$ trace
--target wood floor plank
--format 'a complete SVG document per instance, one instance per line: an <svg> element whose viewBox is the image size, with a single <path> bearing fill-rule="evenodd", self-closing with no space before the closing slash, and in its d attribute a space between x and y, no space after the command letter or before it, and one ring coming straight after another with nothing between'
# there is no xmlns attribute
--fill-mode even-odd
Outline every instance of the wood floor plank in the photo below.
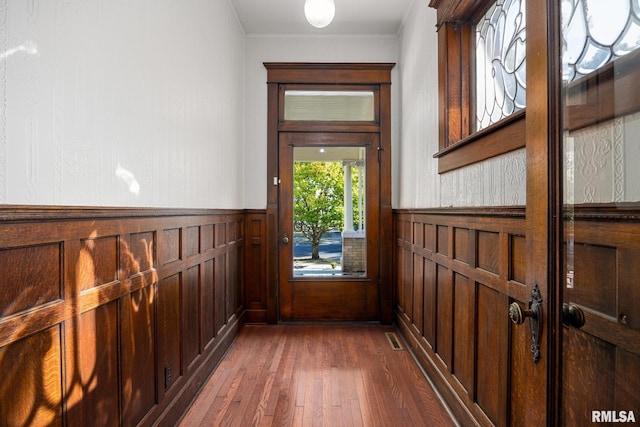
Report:
<svg viewBox="0 0 640 427"><path fill-rule="evenodd" d="M394 351L386 339L385 332L395 332L395 328L367 325L248 325L243 328L227 353L183 418L180 425L189 427L206 425L273 426L381 426L419 425L451 426L455 424L408 351Z"/></svg>

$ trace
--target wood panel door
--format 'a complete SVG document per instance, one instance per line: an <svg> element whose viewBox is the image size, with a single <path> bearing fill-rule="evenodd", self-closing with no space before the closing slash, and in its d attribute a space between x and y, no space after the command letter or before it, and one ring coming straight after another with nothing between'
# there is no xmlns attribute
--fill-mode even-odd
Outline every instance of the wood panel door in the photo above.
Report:
<svg viewBox="0 0 640 427"><path fill-rule="evenodd" d="M558 282L562 317L561 321L560 400L559 420L564 425L583 425L608 422L640 422L640 242L640 193L637 188L640 176L635 166L640 160L640 114L640 90L637 83L640 76L640 50L629 52L618 48L622 45L637 48L637 36L628 35L625 30L627 23L637 20L637 11L622 7L613 11L593 12L582 2L568 2L562 7L564 25L561 35L565 49L563 67L563 157L560 163L564 179L563 206L563 244L560 254L563 266ZM584 59L597 54L587 50L596 45L598 41L598 51L616 52L610 59L608 53L597 62Z"/></svg>
<svg viewBox="0 0 640 427"><path fill-rule="evenodd" d="M320 133L284 132L279 134L279 180L279 267L280 287L279 316L282 321L316 321L320 320L343 321L379 320L380 307L379 276L379 178L378 147L379 137L377 133ZM360 161L359 171L364 172L359 180L364 191L359 203L364 211L359 217L367 220L358 222L357 231L353 231L353 221L345 219L342 234L333 245L334 259L323 259L309 260L311 253L296 257L294 245L304 245L305 238L300 232L300 226L294 228L294 222L300 224L301 212L294 214L294 197L294 187L302 184L294 178L294 164L315 163L321 166L338 163L340 169L344 163L349 169L355 161ZM330 188L318 188L314 194L308 194L309 199L325 198L324 194L335 190ZM311 205L306 200L295 209L308 209L301 207ZM340 194L340 200L349 198ZM328 230L336 234L341 231Z"/></svg>
<svg viewBox="0 0 640 427"><path fill-rule="evenodd" d="M565 237L565 262L562 307L563 318L562 337L561 418L563 425L586 425L593 422L640 420L640 288L637 281L640 276L640 206L632 207L633 213L614 212L604 216L604 206L577 207L573 212L567 210Z"/></svg>
<svg viewBox="0 0 640 427"><path fill-rule="evenodd" d="M393 322L392 299L392 245L393 223L391 201L391 75L392 63L265 63L268 73L267 204L266 225L267 241L267 306L266 319L268 323L276 323L280 320L378 320L385 325ZM313 284L314 279L295 278L291 267L293 237L291 204L293 147L322 147L324 143L328 147L361 147L366 153L366 204L366 274L359 277L335 279ZM307 298L310 304L299 306ZM285 233L290 243L285 245ZM344 286L339 282L350 283Z"/></svg>

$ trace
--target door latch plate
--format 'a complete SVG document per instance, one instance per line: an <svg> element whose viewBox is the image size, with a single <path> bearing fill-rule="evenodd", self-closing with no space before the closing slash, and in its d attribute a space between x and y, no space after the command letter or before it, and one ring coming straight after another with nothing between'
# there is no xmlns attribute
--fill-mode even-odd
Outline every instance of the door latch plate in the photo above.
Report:
<svg viewBox="0 0 640 427"><path fill-rule="evenodd" d="M536 283L532 291L531 299L529 303L529 310L534 314L530 317L531 339L532 339L531 348L534 363L537 363L540 359L540 340L542 321L542 302L543 302L539 287Z"/></svg>

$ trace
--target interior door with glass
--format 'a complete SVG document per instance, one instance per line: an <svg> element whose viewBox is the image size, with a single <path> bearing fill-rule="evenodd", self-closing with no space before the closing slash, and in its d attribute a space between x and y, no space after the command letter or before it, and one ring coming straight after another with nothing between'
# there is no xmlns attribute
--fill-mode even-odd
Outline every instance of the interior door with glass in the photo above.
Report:
<svg viewBox="0 0 640 427"><path fill-rule="evenodd" d="M561 421L563 425L584 425L601 422L640 421L640 167L640 65L640 3L627 0L591 1L585 0L562 0L563 139L564 175L564 238L562 298Z"/></svg>
<svg viewBox="0 0 640 427"><path fill-rule="evenodd" d="M279 312L281 321L308 321L329 320L334 321L379 320L378 260L378 226L379 222L378 201L378 135L374 133L324 133L284 132L280 134L279 159L279 237L280 241L279 260L280 268Z"/></svg>

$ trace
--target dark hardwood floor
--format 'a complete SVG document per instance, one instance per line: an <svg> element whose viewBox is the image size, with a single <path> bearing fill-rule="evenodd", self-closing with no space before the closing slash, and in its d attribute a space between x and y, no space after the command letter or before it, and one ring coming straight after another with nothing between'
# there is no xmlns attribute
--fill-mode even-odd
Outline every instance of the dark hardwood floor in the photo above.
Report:
<svg viewBox="0 0 640 427"><path fill-rule="evenodd" d="M397 333L397 338L403 350L394 350L385 333L396 332L396 328L366 325L296 325L251 325L245 326L182 420L182 426L381 426L450 426L455 424Z"/></svg>

